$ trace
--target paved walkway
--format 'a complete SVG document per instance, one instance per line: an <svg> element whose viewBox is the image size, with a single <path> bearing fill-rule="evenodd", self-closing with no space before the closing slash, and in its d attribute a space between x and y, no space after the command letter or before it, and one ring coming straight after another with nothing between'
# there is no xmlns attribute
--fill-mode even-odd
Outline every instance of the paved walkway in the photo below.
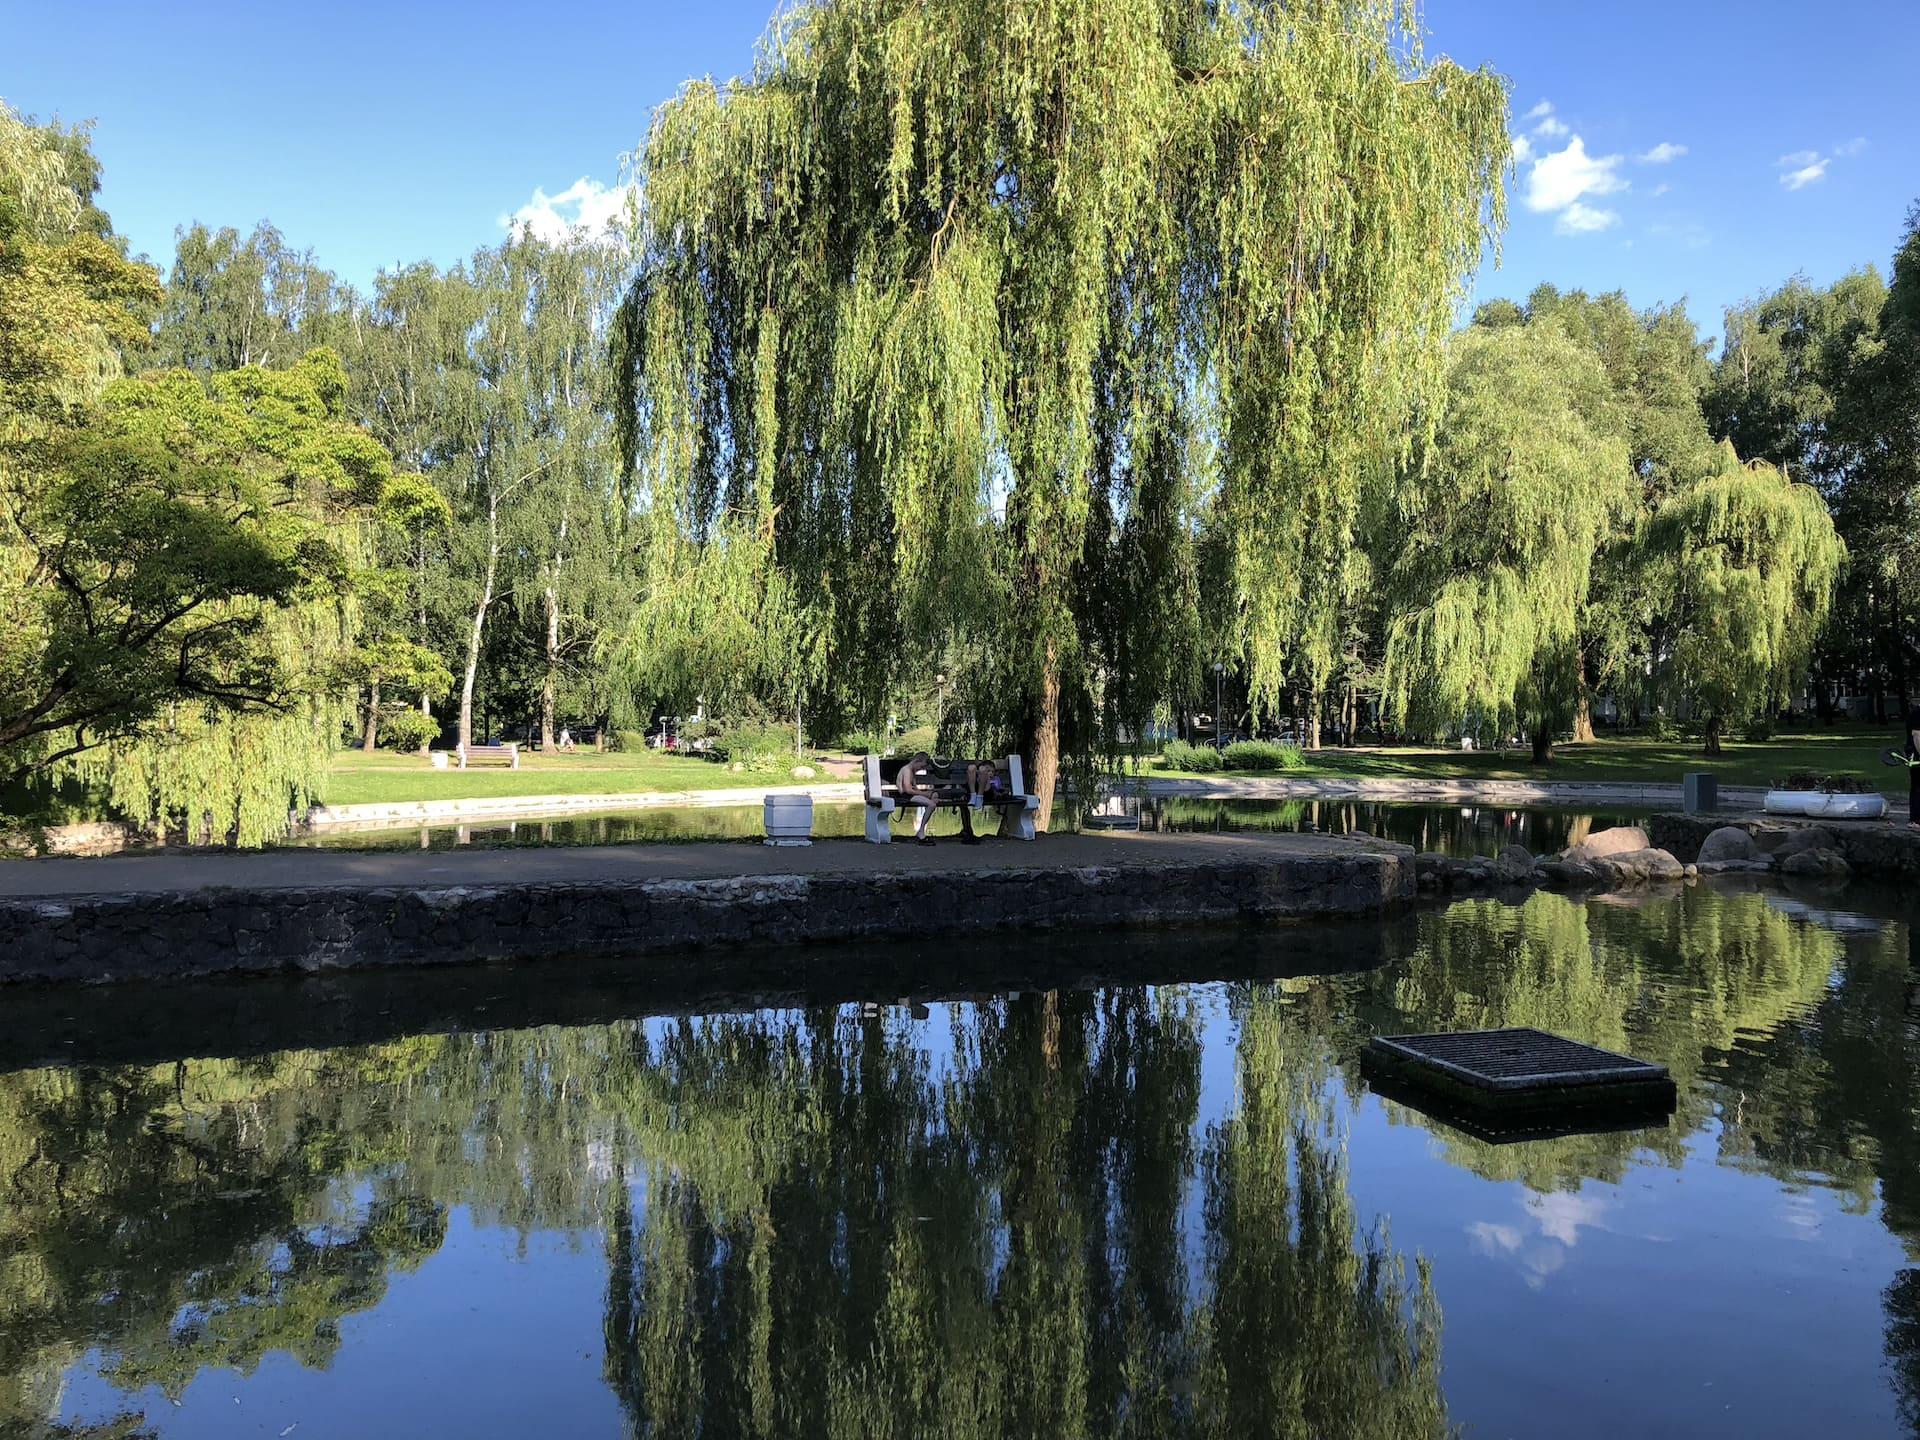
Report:
<svg viewBox="0 0 1920 1440"><path fill-rule="evenodd" d="M0 897L18 898L195 891L213 887L248 889L480 886L550 882L687 880L758 876L1087 867L1267 861L1280 856L1315 858L1376 853L1397 848L1366 837L1262 833L1182 834L1103 832L1044 836L1032 843L993 838L971 847L947 837L928 848L898 841L881 847L856 839L819 840L807 847L776 847L740 842L432 851L343 852L305 849L228 854L160 853L87 858L54 858L0 863Z"/></svg>

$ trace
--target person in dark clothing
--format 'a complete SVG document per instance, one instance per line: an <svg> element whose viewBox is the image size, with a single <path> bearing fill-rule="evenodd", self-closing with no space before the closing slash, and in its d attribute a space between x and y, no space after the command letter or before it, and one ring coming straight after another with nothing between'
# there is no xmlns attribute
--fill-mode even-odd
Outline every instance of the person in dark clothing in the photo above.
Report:
<svg viewBox="0 0 1920 1440"><path fill-rule="evenodd" d="M1906 719L1906 732L1904 738L1904 753L1908 764L1909 786L1909 828L1920 829L1920 704L1909 709Z"/></svg>

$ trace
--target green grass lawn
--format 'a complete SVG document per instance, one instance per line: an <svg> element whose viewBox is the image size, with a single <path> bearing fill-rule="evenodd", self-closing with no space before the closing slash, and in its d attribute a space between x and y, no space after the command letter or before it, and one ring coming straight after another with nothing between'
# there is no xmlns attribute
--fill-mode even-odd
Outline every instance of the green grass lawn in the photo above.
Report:
<svg viewBox="0 0 1920 1440"><path fill-rule="evenodd" d="M1495 779L1593 782L1678 782L1687 771L1711 771L1727 786L1768 786L1797 771L1855 775L1874 788L1904 797L1908 783L1905 770L1882 765L1880 755L1895 739L1890 729L1838 728L1786 734L1762 743L1725 740L1722 756L1701 756L1698 741L1657 742L1638 738L1603 738L1587 744L1557 744L1552 762L1536 767L1527 751L1471 752L1405 747L1347 750L1328 748L1309 755L1307 769L1283 772L1229 771L1227 776ZM1215 777L1148 767L1146 777Z"/></svg>
<svg viewBox="0 0 1920 1440"><path fill-rule="evenodd" d="M336 755L323 800L331 806L519 796L644 793L801 783L784 774L735 773L717 762L644 752L552 754L523 752L518 771L495 764L466 770L435 770L422 757L380 751L368 756L355 748ZM821 771L818 781L832 779Z"/></svg>
<svg viewBox="0 0 1920 1440"><path fill-rule="evenodd" d="M1856 728L1784 734L1767 743L1725 742L1725 754L1710 761L1699 754L1698 742L1608 738L1584 745L1562 744L1549 765L1534 767L1527 752L1473 752L1405 747L1347 750L1330 747L1309 756L1306 770L1282 772L1230 771L1227 778L1389 777L1591 781L1678 781L1687 770L1711 770L1726 785L1773 785L1795 771L1856 775L1889 794L1905 797L1906 771L1881 765L1879 756L1895 737L1889 732ZM800 783L783 774L739 774L718 763L649 752L559 755L524 753L519 771L492 766L467 770L434 770L420 757L379 752L369 756L355 749L337 755L324 798L329 805L545 795L626 794ZM1146 778L1217 778L1147 766ZM815 763L819 783L833 779Z"/></svg>

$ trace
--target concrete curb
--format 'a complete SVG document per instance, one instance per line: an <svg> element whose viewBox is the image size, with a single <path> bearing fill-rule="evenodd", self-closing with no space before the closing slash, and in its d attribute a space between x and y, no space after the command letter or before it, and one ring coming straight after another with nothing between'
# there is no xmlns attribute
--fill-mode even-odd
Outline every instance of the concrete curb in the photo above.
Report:
<svg viewBox="0 0 1920 1440"><path fill-rule="evenodd" d="M0 900L0 982L100 982L608 954L630 957L645 974L697 971L710 983L751 980L767 947L911 937L996 935L1343 916L1375 917L1417 898L1414 854L1405 846L1326 843L1305 854L1293 848L1255 857L1245 846L1220 857L1108 864L805 873L462 884L269 887L79 894Z"/></svg>

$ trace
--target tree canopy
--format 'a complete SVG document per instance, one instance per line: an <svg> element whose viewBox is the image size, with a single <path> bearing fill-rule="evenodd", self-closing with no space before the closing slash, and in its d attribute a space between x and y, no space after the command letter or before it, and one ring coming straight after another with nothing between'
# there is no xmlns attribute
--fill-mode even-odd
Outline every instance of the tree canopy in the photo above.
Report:
<svg viewBox="0 0 1920 1440"><path fill-rule="evenodd" d="M826 609L836 663L883 677L959 632L982 645L1006 703L996 726L1030 736L1045 806L1062 747L1097 748L1090 725L1114 658L1080 617L1085 584L1121 547L1160 550L1195 523L1179 501L1212 493L1231 596L1210 643L1243 658L1257 694L1270 699L1293 670L1325 675L1363 477L1408 443L1407 416L1437 382L1439 347L1464 279L1501 214L1506 92L1497 76L1426 59L1397 5L1221 8L1186 2L996 5L833 0L791 11L775 24L753 76L725 87L695 83L656 114L641 157L640 265L621 346L636 482L657 575L772 530L774 562L793 575L799 603ZM1136 662L1157 640L1128 635Z"/></svg>

